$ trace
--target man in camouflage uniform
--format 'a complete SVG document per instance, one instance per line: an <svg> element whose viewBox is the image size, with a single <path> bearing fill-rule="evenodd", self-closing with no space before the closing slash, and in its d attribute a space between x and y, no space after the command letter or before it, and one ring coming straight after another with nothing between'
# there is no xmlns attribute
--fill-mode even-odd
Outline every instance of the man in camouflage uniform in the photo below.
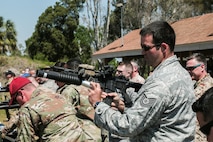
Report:
<svg viewBox="0 0 213 142"><path fill-rule="evenodd" d="M187 59L186 68L190 74L192 79L193 80L195 81L195 85L194 86L196 98L197 99L201 97L203 93L211 87L213 86L213 79L207 71L207 63L206 59L204 55L200 53L195 53L188 57Z"/></svg>
<svg viewBox="0 0 213 142"><path fill-rule="evenodd" d="M69 85L65 84L58 89L57 92L58 93L66 97L70 102L76 109L77 110L77 114L79 117L88 119L93 120L94 118L94 109L90 103L89 103L87 94L89 93L87 88L81 85L79 86L73 85ZM58 80L57 83L58 85Z"/></svg>
<svg viewBox="0 0 213 142"><path fill-rule="evenodd" d="M195 81L194 88L195 93L196 97L196 99L198 99L202 96L205 91L212 87L213 87L213 79L207 71L207 63L206 59L204 55L200 53L195 53L193 54L187 58L186 67L186 68L191 76L192 80L194 80ZM203 135L199 129L200 128L198 122L196 122L196 129L195 142L204 142L206 141L206 137L204 134Z"/></svg>
<svg viewBox="0 0 213 142"><path fill-rule="evenodd" d="M126 61L127 62L120 62L117 67L115 75L118 76L124 76L125 78L130 80L132 77L133 67L131 63Z"/></svg>
<svg viewBox="0 0 213 142"><path fill-rule="evenodd" d="M9 121L7 121L4 125L2 131L1 129L2 137L2 138L6 138L4 137L11 133L11 135L14 137L16 135L16 131L18 130L16 130L19 117L19 111L18 109L16 110L11 114L10 113L10 117ZM36 81L35 77L29 76L31 77L27 77L31 82L33 84L37 87L39 86L38 82ZM46 88L45 86L42 87ZM55 90L51 90L54 91L55 93ZM8 87L9 89L9 84Z"/></svg>
<svg viewBox="0 0 213 142"><path fill-rule="evenodd" d="M40 86L36 88L27 78L17 77L11 83L9 87L10 92L11 96L10 104L15 100L22 106L19 110L18 131L17 141L47 141L56 142L61 141L66 142L70 141L81 142L92 142L101 141L100 134L100 129L97 127L90 121L83 120L77 117L76 116L76 110L66 98L59 94L54 93L53 91L46 88L40 87Z"/></svg>
<svg viewBox="0 0 213 142"><path fill-rule="evenodd" d="M78 117L93 120L94 118L94 109L90 103L89 104L88 97L88 88L81 85L72 85L74 84L69 85L63 82L59 81L55 81L56 83L59 87L57 90L57 93L61 94L67 98L70 102L76 109L77 111L77 115ZM77 71L79 66L80 63L81 65L81 61L77 59L70 59L67 63L63 64L57 63L56 66L66 68Z"/></svg>
<svg viewBox="0 0 213 142"><path fill-rule="evenodd" d="M154 68L153 74L148 77L143 85L137 93L138 95L130 108L123 108L123 110L117 106L118 110L112 108L101 100L101 95L113 96L113 103L118 103L117 97L117 93L106 93L101 91L100 84L92 82L92 88L90 89L89 98L90 103L95 107L95 115L94 122L100 127L102 127L115 134L129 137L128 141L135 142L190 142L194 141L195 125L195 113L192 111L191 106L195 99L193 87L193 83L189 74L182 66L179 62L175 54L174 56L175 38L175 33L172 27L166 21L156 21L143 28L140 33L141 39L142 54L147 63Z"/></svg>
<svg viewBox="0 0 213 142"><path fill-rule="evenodd" d="M132 77L130 81L138 83L144 84L145 80L139 73L139 67L138 63L134 60L131 60L131 63L133 67Z"/></svg>

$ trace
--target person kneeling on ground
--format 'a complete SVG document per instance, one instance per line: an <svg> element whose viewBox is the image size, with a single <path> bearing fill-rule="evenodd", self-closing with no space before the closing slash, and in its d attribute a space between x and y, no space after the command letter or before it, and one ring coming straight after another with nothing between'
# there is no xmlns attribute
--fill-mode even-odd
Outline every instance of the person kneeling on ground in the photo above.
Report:
<svg viewBox="0 0 213 142"><path fill-rule="evenodd" d="M20 77L16 77L11 83L9 87L11 98L10 104L16 101L22 106L19 110L19 117L17 127L18 133L17 140L20 141L61 141L65 142L70 141L87 141L85 142L93 141L97 141L97 142L101 141L101 137L100 130L93 122L85 120L80 119L76 117L76 110L64 97L59 94L55 93L51 90L41 87L36 87L26 78Z"/></svg>

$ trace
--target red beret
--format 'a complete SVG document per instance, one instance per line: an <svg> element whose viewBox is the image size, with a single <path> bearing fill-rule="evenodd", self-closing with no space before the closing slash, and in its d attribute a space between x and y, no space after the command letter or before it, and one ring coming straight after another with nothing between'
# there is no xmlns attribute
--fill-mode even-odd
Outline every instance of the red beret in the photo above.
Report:
<svg viewBox="0 0 213 142"><path fill-rule="evenodd" d="M28 79L23 77L17 77L13 79L9 86L9 89L11 98L9 104L10 106L12 104L15 98L15 95L19 89L20 89L24 86L29 83L30 83L32 82Z"/></svg>

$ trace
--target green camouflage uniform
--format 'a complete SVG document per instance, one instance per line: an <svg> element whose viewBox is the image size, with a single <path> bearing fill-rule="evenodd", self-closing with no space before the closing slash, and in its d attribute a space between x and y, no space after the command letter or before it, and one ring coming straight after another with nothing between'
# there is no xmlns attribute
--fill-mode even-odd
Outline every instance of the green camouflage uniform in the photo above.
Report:
<svg viewBox="0 0 213 142"><path fill-rule="evenodd" d="M65 84L65 85L60 88L58 88L58 90L56 92L63 95L67 100L69 100L70 103L74 106L80 105L79 104L79 102L80 96L76 89L74 88L70 85Z"/></svg>
<svg viewBox="0 0 213 142"><path fill-rule="evenodd" d="M57 90L57 93L64 95L70 102L72 104L76 107L78 113L79 113L90 118L91 119L93 119L94 114L94 110L93 106L89 103L88 98L88 88L81 85L77 86L78 85L64 85L64 86Z"/></svg>
<svg viewBox="0 0 213 142"><path fill-rule="evenodd" d="M94 125L94 123L89 120L83 120L76 117L76 110L66 98L59 94L56 94L51 91L44 91L44 88L38 87L33 93L30 100L23 105L20 109L20 115L18 125L18 137L17 137L19 141L24 141L28 142L33 141L59 142L97 142L101 141L100 134L100 129Z"/></svg>
<svg viewBox="0 0 213 142"><path fill-rule="evenodd" d="M209 75L211 74L207 74L205 77L196 82L194 88L195 86L195 91L196 99L198 99L202 96L205 91L212 87L213 87L213 78ZM200 127L198 121L196 123L196 129L195 142L207 142L206 136L199 130Z"/></svg>

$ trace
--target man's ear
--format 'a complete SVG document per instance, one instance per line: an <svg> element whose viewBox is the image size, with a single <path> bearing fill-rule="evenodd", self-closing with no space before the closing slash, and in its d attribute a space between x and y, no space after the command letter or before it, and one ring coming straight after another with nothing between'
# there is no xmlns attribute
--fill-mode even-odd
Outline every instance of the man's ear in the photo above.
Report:
<svg viewBox="0 0 213 142"><path fill-rule="evenodd" d="M161 43L161 50L164 54L165 52L168 48L168 44L164 43Z"/></svg>
<svg viewBox="0 0 213 142"><path fill-rule="evenodd" d="M17 91L18 95L22 96L23 99L24 94L23 96L22 89L21 89Z"/></svg>
<svg viewBox="0 0 213 142"><path fill-rule="evenodd" d="M206 70L205 69L205 65L203 64L201 64L202 71Z"/></svg>

